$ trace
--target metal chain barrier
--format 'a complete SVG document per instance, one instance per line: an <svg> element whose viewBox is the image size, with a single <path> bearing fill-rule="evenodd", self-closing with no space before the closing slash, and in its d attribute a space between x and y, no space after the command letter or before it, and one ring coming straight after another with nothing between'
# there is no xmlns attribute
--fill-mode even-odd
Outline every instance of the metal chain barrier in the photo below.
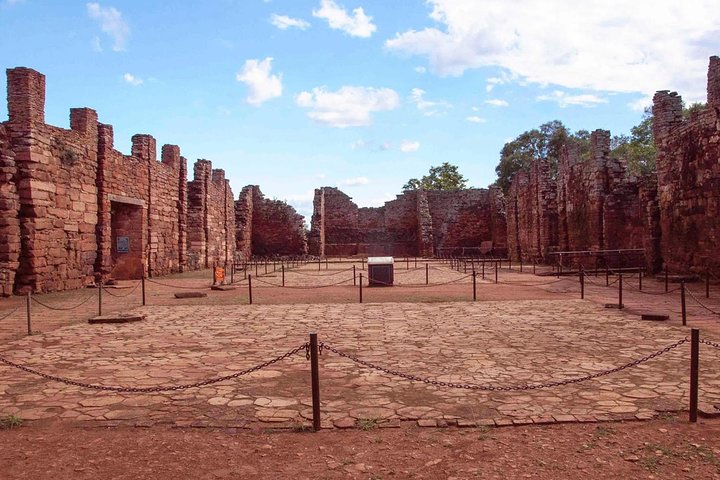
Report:
<svg viewBox="0 0 720 480"><path fill-rule="evenodd" d="M212 286L210 285L205 285L193 287L192 286L188 286L172 285L161 282L156 281L149 278L145 278L147 282L171 288L187 289L192 290L196 290L205 288L209 288Z"/></svg>
<svg viewBox="0 0 720 480"><path fill-rule="evenodd" d="M507 282L499 281L496 283L505 285L518 286L531 287L548 285L560 282L567 280L566 278L562 278L555 280L541 283L533 284L518 283L512 282Z"/></svg>
<svg viewBox="0 0 720 480"><path fill-rule="evenodd" d="M80 307L85 304L92 299L97 298L93 293L86 298L78 304L71 307L54 307L47 304L37 299L35 296L31 296L31 300L40 305L51 310L60 311L66 311L73 310Z"/></svg>
<svg viewBox="0 0 720 480"><path fill-rule="evenodd" d="M461 281L472 277L472 273L459 278L445 282L428 284L396 284L387 282L383 282L374 278L373 283L376 283L387 286L391 286L399 288L428 288L436 286L441 286L460 282Z"/></svg>
<svg viewBox="0 0 720 480"><path fill-rule="evenodd" d="M328 274L314 274L303 272L296 270L292 270L292 273L298 274L299 275L315 277L326 277L333 276L350 271L352 271L352 267L347 269L336 272ZM290 271L291 270L286 270L286 273Z"/></svg>
<svg viewBox="0 0 720 480"><path fill-rule="evenodd" d="M12 310L8 313L1 317L0 316L0 321L4 320L9 317L20 309L23 306L19 306Z"/></svg>
<svg viewBox="0 0 720 480"><path fill-rule="evenodd" d="M353 279L348 279L337 282L332 284L316 286L284 286L265 281L258 278L253 278L258 282L266 285L280 288L293 289L299 289L304 290L317 289L331 287L341 285L353 281Z"/></svg>
<svg viewBox="0 0 720 480"><path fill-rule="evenodd" d="M54 375L47 374L26 366L13 362L0 355L0 363L4 364L22 371L36 375L45 379L83 388L104 391L109 391L121 393L150 393L176 391L205 386L240 377L249 374L267 367L292 356L302 351L304 352L309 348L309 344L306 342L281 355L270 360L241 371L228 375L212 378L194 383L171 386L139 387L121 387L100 385L88 383Z"/></svg>
<svg viewBox="0 0 720 480"><path fill-rule="evenodd" d="M717 349L720 349L720 343L717 343L712 341L701 339L700 338L699 342L708 345Z"/></svg>
<svg viewBox="0 0 720 480"><path fill-rule="evenodd" d="M691 290L686 287L685 290L690 296L690 297L694 299L696 303L706 310L710 312L715 315L720 316L720 312L717 311L707 306L699 300Z"/></svg>
<svg viewBox="0 0 720 480"><path fill-rule="evenodd" d="M687 337L683 339L646 356L623 365L607 370L574 378L537 384L528 384L501 386L497 385L482 385L466 383L447 382L405 373L377 365L341 351L327 343L323 343L323 348L362 366L393 376L409 380L442 387L483 391L520 391L541 389L579 383L615 373L639 365L668 352L688 342Z"/></svg>
<svg viewBox="0 0 720 480"><path fill-rule="evenodd" d="M134 293L141 284L143 282L137 282L135 285L128 293L124 294L114 294L109 290L112 290L104 286L104 292L113 297L118 298L124 298L129 296Z"/></svg>

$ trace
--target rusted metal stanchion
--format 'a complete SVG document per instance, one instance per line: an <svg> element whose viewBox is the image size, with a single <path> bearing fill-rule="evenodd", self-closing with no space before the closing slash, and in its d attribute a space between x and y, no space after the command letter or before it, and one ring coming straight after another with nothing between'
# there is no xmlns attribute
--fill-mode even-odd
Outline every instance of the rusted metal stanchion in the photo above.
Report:
<svg viewBox="0 0 720 480"><path fill-rule="evenodd" d="M710 274L709 269L706 269L705 282L705 294L706 298L710 298Z"/></svg>
<svg viewBox="0 0 720 480"><path fill-rule="evenodd" d="M498 281L498 263L496 260L495 265L495 282L497 285Z"/></svg>
<svg viewBox="0 0 720 480"><path fill-rule="evenodd" d="M319 372L319 353L318 342L316 333L310 333L310 350L311 372L312 403L313 421L313 430L318 432L321 428L320 395Z"/></svg>
<svg viewBox="0 0 720 480"><path fill-rule="evenodd" d="M429 266L427 262L425 265L425 269L426 285L430 284L429 283Z"/></svg>
<svg viewBox="0 0 720 480"><path fill-rule="evenodd" d="M536 274L536 261L537 260L533 259L533 274Z"/></svg>
<svg viewBox="0 0 720 480"><path fill-rule="evenodd" d="M258 261L254 262L255 266L255 272L257 278L258 275L258 262L256 262Z"/></svg>
<svg viewBox="0 0 720 480"><path fill-rule="evenodd" d="M363 282L362 284L363 276L361 272L359 275L359 303L363 303Z"/></svg>
<svg viewBox="0 0 720 480"><path fill-rule="evenodd" d="M581 264L579 272L580 288L580 295L581 299L584 299L585 288L584 273L584 269L582 265Z"/></svg>
<svg viewBox="0 0 720 480"><path fill-rule="evenodd" d="M511 257L508 257L508 270L512 270L512 268Z"/></svg>
<svg viewBox="0 0 720 480"><path fill-rule="evenodd" d="M216 270L216 266L217 266L215 262L213 262L212 269L212 285L216 285L217 283Z"/></svg>
<svg viewBox="0 0 720 480"><path fill-rule="evenodd" d="M102 301L103 283L101 279L99 283L98 294L98 316L102 316Z"/></svg>
<svg viewBox="0 0 720 480"><path fill-rule="evenodd" d="M472 277L473 297L473 301L475 301L477 300L476 289L476 273L474 269L472 272Z"/></svg>
<svg viewBox="0 0 720 480"><path fill-rule="evenodd" d="M664 271L665 287L665 292L667 293L669 289L669 281L668 268L666 264Z"/></svg>
<svg viewBox="0 0 720 480"><path fill-rule="evenodd" d="M682 281L680 290L681 294L681 308L682 320L682 324L684 327L687 323L686 303L685 288L685 283L686 282Z"/></svg>
<svg viewBox="0 0 720 480"><path fill-rule="evenodd" d="M606 286L609 286L609 268L607 264L606 265L606 276L605 274L606 280Z"/></svg>
<svg viewBox="0 0 720 480"><path fill-rule="evenodd" d="M146 304L146 298L145 279L145 275L144 272L141 278L142 300L142 305L145 306Z"/></svg>
<svg viewBox="0 0 720 480"><path fill-rule="evenodd" d="M618 292L619 290L618 305L618 309L622 309L624 308L623 301L623 277L622 273L620 274L619 275L619 287Z"/></svg>
<svg viewBox="0 0 720 480"><path fill-rule="evenodd" d="M417 257L414 257L414 268L417 268Z"/></svg>
<svg viewBox="0 0 720 480"><path fill-rule="evenodd" d="M318 271L322 270L321 269L321 259L322 258L318 257Z"/></svg>
<svg viewBox="0 0 720 480"><path fill-rule="evenodd" d="M523 273L523 262L522 257L520 257L519 262L520 269L520 273Z"/></svg>
<svg viewBox="0 0 720 480"><path fill-rule="evenodd" d="M329 258L325 257L325 266L327 271L329 267L328 263L328 259Z"/></svg>
<svg viewBox="0 0 720 480"><path fill-rule="evenodd" d="M353 265L353 285L356 286L356 268L354 264Z"/></svg>
<svg viewBox="0 0 720 480"><path fill-rule="evenodd" d="M639 291L642 291L643 270L644 269L640 268L639 267L638 272L638 277L639 285L638 283Z"/></svg>
<svg viewBox="0 0 720 480"><path fill-rule="evenodd" d="M234 281L235 263L233 261L231 264L230 272L231 282L229 283L233 284L234 282Z"/></svg>
<svg viewBox="0 0 720 480"><path fill-rule="evenodd" d="M698 397L699 363L699 329L691 329L691 354L690 377L690 392L689 415L689 421L693 423L697 422L698 410Z"/></svg>
<svg viewBox="0 0 720 480"><path fill-rule="evenodd" d="M282 281L282 285L284 288L285 284L285 269L284 265L281 266Z"/></svg>
<svg viewBox="0 0 720 480"><path fill-rule="evenodd" d="M406 270L409 270L409 257L406 256Z"/></svg>
<svg viewBox="0 0 720 480"><path fill-rule="evenodd" d="M267 258L264 262L264 272L267 276L268 272L268 265Z"/></svg>
<svg viewBox="0 0 720 480"><path fill-rule="evenodd" d="M251 306L253 302L252 291L252 277L249 273L248 278L248 288L249 300L249 304L251 304Z"/></svg>
<svg viewBox="0 0 720 480"><path fill-rule="evenodd" d="M26 299L26 303L27 323L27 333L28 335L32 335L31 321L31 293L32 292L28 291Z"/></svg>

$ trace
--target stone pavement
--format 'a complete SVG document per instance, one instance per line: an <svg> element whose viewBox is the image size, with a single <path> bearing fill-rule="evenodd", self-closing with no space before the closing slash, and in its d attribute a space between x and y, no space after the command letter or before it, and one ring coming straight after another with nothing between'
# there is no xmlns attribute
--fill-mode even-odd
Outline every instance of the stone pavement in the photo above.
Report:
<svg viewBox="0 0 720 480"><path fill-rule="evenodd" d="M316 330L321 341L359 358L401 371L439 380L503 386L565 379L613 368L661 349L687 336L687 328L641 321L622 312L604 309L588 300L531 300L490 302L276 305L195 305L142 307L135 309L148 316L145 322L121 325L95 325L77 324L6 343L0 349L0 355L44 372L102 385L141 387L189 383L242 370L275 357L306 342L308 333ZM321 384L323 423L326 427L353 426L356 422L394 424L403 420L415 420L424 425L455 424L459 426L648 418L660 411L687 409L689 345L685 344L646 363L587 382L551 388L516 392L483 392L432 386L379 374L325 350L321 358ZM0 415L16 414L26 420L47 419L113 424L249 427L260 425L291 427L306 424L311 416L309 364L302 353L239 379L176 392L147 394L99 392L46 380L0 365ZM703 409L711 412L720 401L720 350L701 346L700 400Z"/></svg>

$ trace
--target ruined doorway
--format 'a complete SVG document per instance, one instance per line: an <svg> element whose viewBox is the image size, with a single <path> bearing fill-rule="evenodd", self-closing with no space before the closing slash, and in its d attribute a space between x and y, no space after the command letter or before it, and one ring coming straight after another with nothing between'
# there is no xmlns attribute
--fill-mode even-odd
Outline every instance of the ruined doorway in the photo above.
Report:
<svg viewBox="0 0 720 480"><path fill-rule="evenodd" d="M111 201L111 255L112 263L111 278L121 280L140 279L144 273L143 217L143 206L115 201Z"/></svg>

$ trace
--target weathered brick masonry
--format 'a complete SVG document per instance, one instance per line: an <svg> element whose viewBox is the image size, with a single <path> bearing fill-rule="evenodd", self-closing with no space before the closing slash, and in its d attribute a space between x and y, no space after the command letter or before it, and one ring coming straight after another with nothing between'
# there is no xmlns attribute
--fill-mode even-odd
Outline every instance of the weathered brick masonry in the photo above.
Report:
<svg viewBox="0 0 720 480"><path fill-rule="evenodd" d="M304 218L296 212L294 208L284 202L265 198L258 185L250 185L243 188L238 199L235 203L236 227L236 239L238 251L242 259L248 259L254 255L260 257L277 255L284 256L292 256L303 255L307 253Z"/></svg>
<svg viewBox="0 0 720 480"><path fill-rule="evenodd" d="M610 157L610 132L597 130L591 134L591 152L589 158L582 158L576 149L565 147L561 155L556 179L552 180L547 162L537 159L528 171L517 172L508 194L508 246L512 258L549 258L549 253L555 251L643 249L645 262L651 271L657 271L665 265L673 272L704 272L708 267L714 275L720 275L720 256L716 253L720 238L720 58L711 57L708 75L708 106L683 120L681 97L676 92L662 91L656 93L653 107L657 173L638 178L628 174L624 161Z"/></svg>
<svg viewBox="0 0 720 480"><path fill-rule="evenodd" d="M506 244L506 231L504 199L499 189L471 189L453 192L441 191L408 191L379 208L358 208L351 198L336 188L324 187L315 190L314 209L308 243L310 253L317 255L393 255L398 256L415 255L430 256L434 254L476 252L483 241L493 242L496 251L504 251Z"/></svg>
<svg viewBox="0 0 720 480"><path fill-rule="evenodd" d="M720 244L720 58L716 56L710 58L707 86L707 107L685 119L682 116L682 98L675 92L662 91L655 93L653 110L654 118L653 130L657 152L657 184L661 231L661 252L663 260L671 270L680 271L690 269L703 273L708 267L716 276L720 276L720 256L717 249Z"/></svg>
<svg viewBox="0 0 720 480"><path fill-rule="evenodd" d="M70 109L70 130L48 125L44 121L45 77L31 68L8 69L8 121L0 124L0 290L3 295L30 290L44 292L78 288L100 276L104 278L139 278L141 274L161 275L201 265L188 265L187 237L197 234L188 221L187 163L176 146L164 145L160 162L156 160L156 140L147 134L132 137L132 155L124 155L113 148L113 130L111 126L99 123L97 113L89 108ZM232 258L234 250L234 205L231 192L222 172L216 170L200 209L208 214L202 230L209 247L207 256L209 260Z"/></svg>

